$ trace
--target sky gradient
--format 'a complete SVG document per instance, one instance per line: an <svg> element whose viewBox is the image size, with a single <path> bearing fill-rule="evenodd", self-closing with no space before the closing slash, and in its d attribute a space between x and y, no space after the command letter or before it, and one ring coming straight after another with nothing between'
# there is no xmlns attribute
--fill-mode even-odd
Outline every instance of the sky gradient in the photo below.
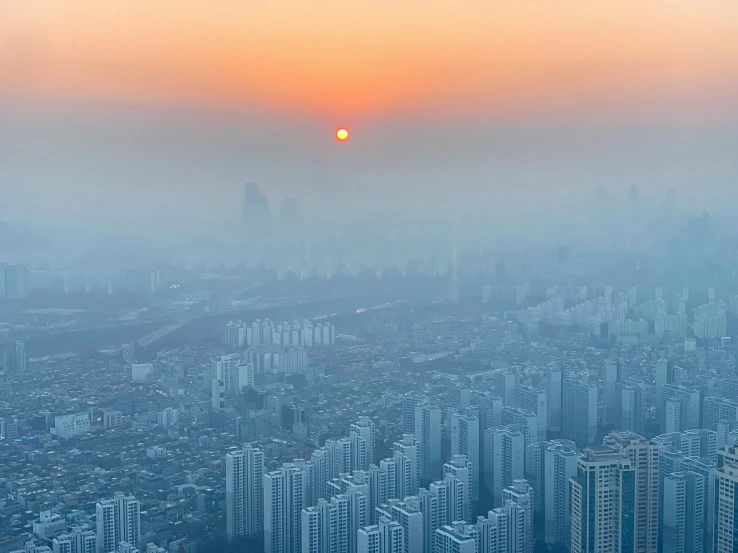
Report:
<svg viewBox="0 0 738 553"><path fill-rule="evenodd" d="M258 181L277 197L293 194L305 204L334 198L368 200L389 190L408 203L423 195L444 198L463 192L500 195L515 181L525 190L541 193L555 185L576 194L603 184L634 182L661 190L701 180L718 191L735 177L735 163L723 143L738 127L738 3L733 0L673 0L598 2L587 0L526 0L504 3L482 0L376 1L316 0L132 2L121 0L6 0L0 4L0 127L0 186L20 201L37 199L36 209L1 209L0 217L53 217L62 204L82 217L92 217L105 199L122 202L121 225L131 210L145 209L134 196L144 194L157 209L171 201L173 190L186 191L180 207L188 218L199 209L230 209L242 181ZM344 124L352 131L350 142L338 146L331 141L336 128ZM81 194L78 205L57 196L59 187ZM451 175L464 184L445 185Z"/></svg>

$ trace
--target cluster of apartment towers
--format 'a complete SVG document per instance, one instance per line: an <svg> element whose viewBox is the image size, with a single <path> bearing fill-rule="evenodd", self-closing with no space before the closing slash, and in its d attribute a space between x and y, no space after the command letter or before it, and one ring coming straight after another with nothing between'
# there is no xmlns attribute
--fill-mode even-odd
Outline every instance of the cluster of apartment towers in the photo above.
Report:
<svg viewBox="0 0 738 553"><path fill-rule="evenodd" d="M297 460L266 472L263 451L249 445L226 454L227 532L229 539L264 534L265 553L531 553L536 539L580 553L701 553L734 551L738 480L738 432L717 420L716 429L678 428L649 440L630 430L611 431L600 445L592 445L597 431L598 386L579 380L561 379L561 371L551 370L545 391L515 384L515 374L500 371L499 395L454 387L445 421L440 407L410 393L402 399L403 437L393 444L393 456L375 462L376 426L367 416L350 425L349 437L327 441L306 460ZM603 396L604 417L632 418L626 403L634 402L621 382L615 393L606 385ZM662 427L670 427L665 410L679 398L677 385L665 384L660 391ZM481 489L495 507L473 521ZM442 462L443 423L450 443L449 461ZM565 438L546 441L548 431L562 432ZM625 408L613 408L613 394ZM686 412L689 398L680 398L681 404Z"/></svg>

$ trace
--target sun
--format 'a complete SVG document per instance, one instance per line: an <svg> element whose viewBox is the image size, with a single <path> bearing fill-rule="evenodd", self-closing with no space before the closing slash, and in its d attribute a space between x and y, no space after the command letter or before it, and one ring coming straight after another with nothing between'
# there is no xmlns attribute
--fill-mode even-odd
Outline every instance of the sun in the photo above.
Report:
<svg viewBox="0 0 738 553"><path fill-rule="evenodd" d="M348 130L344 128L341 128L336 131L336 135L337 139L341 141L345 141L349 136L349 134Z"/></svg>

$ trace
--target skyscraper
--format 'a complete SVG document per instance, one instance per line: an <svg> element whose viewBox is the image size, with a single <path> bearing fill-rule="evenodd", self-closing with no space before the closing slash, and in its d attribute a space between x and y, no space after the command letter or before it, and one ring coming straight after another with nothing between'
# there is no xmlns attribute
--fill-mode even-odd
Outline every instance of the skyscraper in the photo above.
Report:
<svg viewBox="0 0 738 553"><path fill-rule="evenodd" d="M594 441L597 431L597 386L580 380L566 379L563 384L562 416L563 420L563 437L574 442L580 447L584 447Z"/></svg>
<svg viewBox="0 0 738 553"><path fill-rule="evenodd" d="M415 436L419 442L420 453L419 458L420 462L419 479L424 482L437 480L441 478L441 438L442 434L441 423L441 408L435 405L422 404L415 407Z"/></svg>
<svg viewBox="0 0 738 553"><path fill-rule="evenodd" d="M377 525L369 526L360 529L358 533L358 553L404 553L404 532L402 527L398 522L385 517L381 517Z"/></svg>
<svg viewBox="0 0 738 553"><path fill-rule="evenodd" d="M299 550L301 546L301 514L304 507L305 487L304 472L292 463L284 463L280 470L265 473L263 477L264 509L264 540L266 553L292 553Z"/></svg>
<svg viewBox="0 0 738 553"><path fill-rule="evenodd" d="M516 480L508 487L503 490L503 508L509 512L509 529L508 534L509 552L514 553L532 553L533 547L533 517L532 490L525 480Z"/></svg>
<svg viewBox="0 0 738 553"><path fill-rule="evenodd" d="M623 544L626 548L634 553L656 553L658 548L659 484L659 446L646 440L642 437L630 432L613 432L604 438L603 444L618 450L627 457L634 472L634 512L635 522L631 544Z"/></svg>
<svg viewBox="0 0 738 553"><path fill-rule="evenodd" d="M546 387L548 406L548 427L551 432L561 432L562 418L562 371L558 368L552 368L547 371L546 378Z"/></svg>
<svg viewBox="0 0 738 553"><path fill-rule="evenodd" d="M661 433L678 432L699 428L700 416L700 391L690 387L672 384L666 384L662 387L660 401Z"/></svg>
<svg viewBox="0 0 738 553"><path fill-rule="evenodd" d="M374 422L367 417L361 416L358 421L350 425L350 435L360 436L364 439L366 446L366 453L360 466L355 464L353 467L355 469L368 470L370 464L375 463L376 439L376 428Z"/></svg>
<svg viewBox="0 0 738 553"><path fill-rule="evenodd" d="M266 238L270 236L272 224L272 217L269 207L267 197L261 193L260 187L254 183L246 183L244 186L243 209L243 220L251 240L257 239L257 240Z"/></svg>
<svg viewBox="0 0 738 553"><path fill-rule="evenodd" d="M485 456L484 478L486 487L493 497L493 503L497 508L502 505L504 488L511 485L515 480L525 478L525 440L523 434L511 427L499 427L485 431L485 438L484 442Z"/></svg>
<svg viewBox="0 0 738 553"><path fill-rule="evenodd" d="M416 494L418 489L419 455L419 444L417 439L411 434L405 434L400 441L394 442L393 447L394 457L400 459L400 471L398 477L398 485L401 491L400 498Z"/></svg>
<svg viewBox="0 0 738 553"><path fill-rule="evenodd" d="M716 507L715 520L715 553L732 553L738 549L738 447L730 445L718 452L718 467L715 473Z"/></svg>
<svg viewBox="0 0 738 553"><path fill-rule="evenodd" d="M568 440L555 440L531 444L526 450L525 463L526 467L525 476L533 491L534 517L544 521L544 539L545 543L561 545L568 548L570 533L570 512L569 479L576 475L576 470L578 455L575 443Z"/></svg>
<svg viewBox="0 0 738 553"><path fill-rule="evenodd" d="M547 436L548 403L546 391L538 390L527 386L516 386L514 389L513 400L514 406L519 408L525 411L535 413L537 422L537 430L536 435L532 437L532 441L541 441L546 440Z"/></svg>
<svg viewBox="0 0 738 553"><path fill-rule="evenodd" d="M424 528L423 524L424 520L423 514L420 510L420 503L417 497L408 497L405 501L394 504L391 508L392 518L398 522L403 529L403 553L424 553Z"/></svg>
<svg viewBox="0 0 738 553"><path fill-rule="evenodd" d="M617 403L617 398L618 366L616 362L609 360L604 362L602 369L603 395L603 405L604 409L603 418L604 425L614 425L618 423L620 409Z"/></svg>
<svg viewBox="0 0 738 553"><path fill-rule="evenodd" d="M572 522L571 527L571 553L592 553L609 551L615 553L633 552L633 538L635 534L635 471L630 465L630 461L619 451L608 446L586 448L578 460L577 476L571 479Z"/></svg>
<svg viewBox="0 0 738 553"><path fill-rule="evenodd" d="M435 533L434 553L477 553L476 534L476 527L463 522L457 522L452 525L447 525L437 529Z"/></svg>
<svg viewBox="0 0 738 553"><path fill-rule="evenodd" d="M476 502L479 498L479 484L481 468L479 465L480 455L479 425L478 410L468 409L464 413L456 412L450 412L451 438L451 455L464 455L471 464L472 480L472 501Z"/></svg>
<svg viewBox="0 0 738 553"><path fill-rule="evenodd" d="M264 456L262 451L247 444L242 450L226 453L226 520L227 535L229 542L237 537L257 535L263 531L263 511L264 503L263 490Z"/></svg>
<svg viewBox="0 0 738 553"><path fill-rule="evenodd" d="M662 549L663 553L704 553L704 532L703 513L705 509L706 493L704 477L697 473L687 471L669 474L664 480L663 499L663 526Z"/></svg>
<svg viewBox="0 0 738 553"><path fill-rule="evenodd" d="M117 492L113 499L101 501L96 504L96 513L97 535L96 541L98 553L108 553L116 550L119 542L126 542L139 548L141 541L140 502L132 496Z"/></svg>
<svg viewBox="0 0 738 553"><path fill-rule="evenodd" d="M451 521L460 520L466 521L471 520L473 496L471 489L473 485L472 466L470 461L464 455L454 455L450 461L443 466L444 476L444 480L449 481L449 493L450 517Z"/></svg>
<svg viewBox="0 0 738 553"><path fill-rule="evenodd" d="M317 501L317 506L304 508L301 514L301 538L302 542L301 549L301 553L337 553L337 511L335 506L321 498Z"/></svg>

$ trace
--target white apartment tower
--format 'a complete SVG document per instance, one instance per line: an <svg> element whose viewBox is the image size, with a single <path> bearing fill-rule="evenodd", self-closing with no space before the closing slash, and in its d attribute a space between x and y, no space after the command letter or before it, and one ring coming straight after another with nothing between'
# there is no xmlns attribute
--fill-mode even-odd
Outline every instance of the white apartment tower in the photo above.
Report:
<svg viewBox="0 0 738 553"><path fill-rule="evenodd" d="M227 536L229 541L242 536L253 536L263 531L263 515L264 501L263 490L264 456L262 451L247 444L239 451L229 452L226 456L226 500Z"/></svg>
<svg viewBox="0 0 738 553"><path fill-rule="evenodd" d="M444 480L449 481L449 502L451 517L451 522L458 520L466 521L471 520L472 512L472 495L471 488L473 485L472 466L470 461L464 455L454 455L450 461L443 466L444 474Z"/></svg>
<svg viewBox="0 0 738 553"><path fill-rule="evenodd" d="M503 496L503 489L511 485L514 481L525 477L525 439L521 432L510 427L498 427L485 431L484 438L484 457L485 461L484 474L485 486L493 497L493 503L496 508L502 506Z"/></svg>
<svg viewBox="0 0 738 553"><path fill-rule="evenodd" d="M715 521L715 553L732 553L738 549L738 544L736 538L736 528L738 528L738 518L737 514L738 504L738 448L734 445L729 445L718 453L718 467L715 473L716 506Z"/></svg>
<svg viewBox="0 0 738 553"><path fill-rule="evenodd" d="M442 434L441 409L436 405L423 404L415 407L415 436L419 442L420 452L419 458L420 462L419 479L423 481L434 481L440 479L442 470L441 453L441 438Z"/></svg>
<svg viewBox="0 0 738 553"><path fill-rule="evenodd" d="M96 506L97 542L98 553L108 553L116 550L120 542L126 542L136 547L140 546L141 538L140 509L140 503L132 496L117 492L113 499L98 502Z"/></svg>
<svg viewBox="0 0 738 553"><path fill-rule="evenodd" d="M301 549L301 517L305 496L305 475L303 471L292 463L284 463L280 470L265 473L263 477L264 509L264 540L266 553L292 553Z"/></svg>
<svg viewBox="0 0 738 553"><path fill-rule="evenodd" d="M596 385L579 380L566 379L563 384L562 415L563 437L574 442L580 447L584 447L593 442L597 432L597 400L598 394Z"/></svg>
<svg viewBox="0 0 738 553"><path fill-rule="evenodd" d="M451 438L451 455L461 455L465 456L471 464L472 480L472 487L471 492L473 503L479 500L479 485L481 469L480 464L480 439L478 409L476 413L471 409L467 409L465 413L455 412L450 412Z"/></svg>

